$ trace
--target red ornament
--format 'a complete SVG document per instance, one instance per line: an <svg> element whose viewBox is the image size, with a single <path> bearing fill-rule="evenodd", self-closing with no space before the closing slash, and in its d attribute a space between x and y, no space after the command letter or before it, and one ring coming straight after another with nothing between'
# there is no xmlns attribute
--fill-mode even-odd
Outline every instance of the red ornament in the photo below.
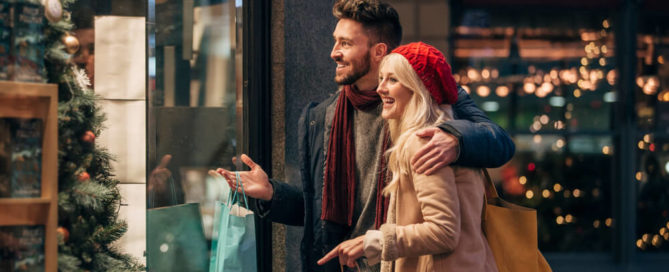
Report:
<svg viewBox="0 0 669 272"><path fill-rule="evenodd" d="M82 137L82 140L85 142L93 143L95 139L96 136L95 135L92 131L88 130L89 131L86 131Z"/></svg>
<svg viewBox="0 0 669 272"><path fill-rule="evenodd" d="M62 227L58 227L57 229L57 233L59 237L62 237L63 241L66 242L69 240L69 232L66 228Z"/></svg>
<svg viewBox="0 0 669 272"><path fill-rule="evenodd" d="M90 179L90 175L86 172L85 171L81 173L77 176L77 179L80 181L86 181Z"/></svg>

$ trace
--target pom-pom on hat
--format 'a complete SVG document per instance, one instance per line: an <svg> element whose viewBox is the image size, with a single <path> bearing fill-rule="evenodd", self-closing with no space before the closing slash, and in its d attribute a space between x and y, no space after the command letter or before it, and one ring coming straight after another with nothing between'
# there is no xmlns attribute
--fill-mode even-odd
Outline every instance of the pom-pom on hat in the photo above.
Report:
<svg viewBox="0 0 669 272"><path fill-rule="evenodd" d="M391 52L400 54L406 58L420 78L427 89L438 104L453 104L457 101L458 95L458 90L454 79L452 75L450 66L441 52L432 46L421 42L415 42L400 46Z"/></svg>

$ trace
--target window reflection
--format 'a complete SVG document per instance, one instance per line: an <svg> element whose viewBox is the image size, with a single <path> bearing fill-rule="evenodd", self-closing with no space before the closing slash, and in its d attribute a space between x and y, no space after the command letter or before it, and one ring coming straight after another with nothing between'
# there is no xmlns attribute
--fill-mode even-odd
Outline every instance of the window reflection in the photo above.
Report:
<svg viewBox="0 0 669 272"><path fill-rule="evenodd" d="M494 175L505 198L515 203L536 208L538 212L540 247L542 251L608 251L611 247L613 219L610 202L613 158L612 107L615 100L615 86L616 82L613 32L609 14L591 11L576 11L569 14L538 9L525 11L502 11L494 9L464 9L461 19L454 28L453 66L458 83L466 89L477 103L493 120L515 136L516 154L511 162L495 171Z"/></svg>
<svg viewBox="0 0 669 272"><path fill-rule="evenodd" d="M635 87L636 109L635 109L638 132L635 144L636 158L635 180L638 189L637 216L637 233L635 244L640 252L669 251L669 64L667 60L669 56L669 26L664 15L649 9L643 11L644 15L640 17L640 27L637 42L638 67Z"/></svg>
<svg viewBox="0 0 669 272"><path fill-rule="evenodd" d="M224 183L208 174L208 170L220 167L234 169L231 158L239 152L240 148L242 90L237 78L241 78L241 42L238 38L242 26L237 24L241 11L241 2L229 1L159 0L148 10L155 10L155 22L149 34L150 67L149 149L149 162L154 168L150 173L148 188L153 197L148 208L168 206L185 203L199 203L206 237L210 240L216 202L226 199L228 187ZM176 194L171 194L172 187Z"/></svg>

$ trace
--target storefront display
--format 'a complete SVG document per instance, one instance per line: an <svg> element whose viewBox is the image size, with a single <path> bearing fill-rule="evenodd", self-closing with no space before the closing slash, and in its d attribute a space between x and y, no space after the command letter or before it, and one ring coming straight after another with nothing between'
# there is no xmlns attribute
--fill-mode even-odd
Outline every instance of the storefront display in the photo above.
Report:
<svg viewBox="0 0 669 272"><path fill-rule="evenodd" d="M53 84L43 84L0 81L0 119L0 212L0 265L0 271L56 271L57 261L57 235L56 230L58 222L57 137L57 86Z"/></svg>

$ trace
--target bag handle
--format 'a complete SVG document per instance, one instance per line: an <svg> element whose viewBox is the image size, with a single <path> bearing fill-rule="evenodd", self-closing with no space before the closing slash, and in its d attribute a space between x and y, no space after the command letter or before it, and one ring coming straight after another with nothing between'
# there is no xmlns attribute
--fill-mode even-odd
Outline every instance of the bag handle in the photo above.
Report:
<svg viewBox="0 0 669 272"><path fill-rule="evenodd" d="M236 187L241 187L245 206L248 211L248 201L247 197L245 193L245 189L244 189L242 180L240 176L239 172L235 172L236 180ZM238 199L238 193L240 193L236 190L234 190L234 194L231 189L229 192L228 199L228 204L234 204L242 201L240 200L242 199ZM232 199L230 196L232 193Z"/></svg>
<svg viewBox="0 0 669 272"><path fill-rule="evenodd" d="M492 199L499 198L499 196L495 186L491 179L487 169L483 168L482 171L485 177L485 193L486 197Z"/></svg>
<svg viewBox="0 0 669 272"><path fill-rule="evenodd" d="M485 225L486 219L485 221L487 209L486 208L488 203L488 199L495 199L499 198L496 188L490 177L490 176L486 168L482 168L482 172L485 178L484 185L483 206L481 216L481 226L483 233L487 235L485 232Z"/></svg>

